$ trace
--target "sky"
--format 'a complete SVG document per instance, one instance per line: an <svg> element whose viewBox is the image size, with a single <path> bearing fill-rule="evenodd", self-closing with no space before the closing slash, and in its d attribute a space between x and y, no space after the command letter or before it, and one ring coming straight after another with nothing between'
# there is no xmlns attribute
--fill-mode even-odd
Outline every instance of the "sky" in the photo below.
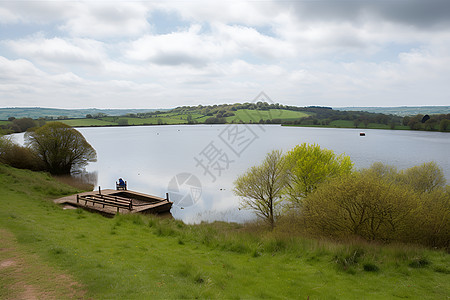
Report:
<svg viewBox="0 0 450 300"><path fill-rule="evenodd" d="M0 107L113 108L172 108L177 106L251 102L263 91L269 97L268 102L300 106L316 105L337 107L348 106L401 106L450 105L450 0L331 0L279 1L269 0L251 1L215 0L119 1L62 1L54 0L42 1L0 0Z"/></svg>

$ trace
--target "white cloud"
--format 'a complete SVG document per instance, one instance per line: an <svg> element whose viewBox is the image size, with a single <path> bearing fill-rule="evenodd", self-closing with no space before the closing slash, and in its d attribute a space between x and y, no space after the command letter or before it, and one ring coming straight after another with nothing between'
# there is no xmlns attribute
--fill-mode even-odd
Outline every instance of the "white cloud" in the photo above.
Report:
<svg viewBox="0 0 450 300"><path fill-rule="evenodd" d="M1 7L0 8L0 24L16 23L19 21L19 17L9 10L5 8Z"/></svg>
<svg viewBox="0 0 450 300"><path fill-rule="evenodd" d="M10 1L0 3L0 30L7 31L8 40L0 38L0 100L3 105L31 105L78 107L171 107L180 105L207 104L222 102L249 101L262 90L279 102L296 105L393 105L448 104L450 57L450 28L440 12L434 21L427 10L423 16L419 15L421 4L414 0L413 7L405 9L408 16L401 16L398 4L389 12L390 3L375 4L337 1L327 2L331 7L323 7L324 3L314 1L304 3L265 1L261 2L243 1L222 2L198 1L114 2L93 1ZM148 19L156 11L167 11L150 20L156 27L151 29ZM35 24L38 32L30 32ZM162 28L166 22L171 30Z"/></svg>
<svg viewBox="0 0 450 300"><path fill-rule="evenodd" d="M184 19L195 23L202 22L212 23L216 22L246 25L266 25L275 19L279 11L275 5L270 1L259 2L239 1L216 1L212 4L211 0L199 0L197 1L185 0L179 1L166 1L158 5L158 8L164 10L177 12Z"/></svg>
<svg viewBox="0 0 450 300"><path fill-rule="evenodd" d="M227 47L220 41L210 36L200 35L201 25L193 25L186 31L160 35L147 35L133 42L125 54L128 59L149 61L163 65L178 65L182 64L201 65L209 61L219 59L226 53Z"/></svg>
<svg viewBox="0 0 450 300"><path fill-rule="evenodd" d="M9 40L4 42L4 44L17 54L25 57L43 62L60 65L69 64L69 65L76 64L98 64L105 55L103 43L94 40L82 39L71 39L53 38L49 39L39 36L36 36L18 40Z"/></svg>
<svg viewBox="0 0 450 300"><path fill-rule="evenodd" d="M89 4L83 3L74 13L70 14L66 22L58 28L69 33L73 36L82 37L105 38L115 38L131 36L136 36L149 30L150 26L146 19L149 11L148 7L139 2L116 2L112 5L107 2L93 2Z"/></svg>

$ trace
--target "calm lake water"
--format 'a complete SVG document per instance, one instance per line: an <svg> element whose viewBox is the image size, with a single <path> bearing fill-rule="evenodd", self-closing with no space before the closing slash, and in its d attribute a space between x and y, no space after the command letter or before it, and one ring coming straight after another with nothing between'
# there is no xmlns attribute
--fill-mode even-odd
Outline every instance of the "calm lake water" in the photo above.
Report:
<svg viewBox="0 0 450 300"><path fill-rule="evenodd" d="M127 181L129 189L164 197L167 192L176 205L172 209L172 215L176 218L188 223L197 223L203 221L221 220L241 222L253 218L253 213L239 209L239 199L232 194L233 181L251 166L260 164L267 152L277 148L286 151L303 142L318 144L339 154L344 153L350 156L356 168L365 168L376 162L393 165L400 169L411 167L425 162L434 161L443 168L447 179L450 179L450 164L449 160L450 138L449 133L406 131L376 130L364 130L367 136L359 137L360 129L343 129L284 127L273 125L202 125L188 126L174 126L109 127L103 128L82 128L78 129L96 150L98 155L98 161L89 165L86 170L98 173L98 185L105 189L114 187L115 182L120 177Z"/></svg>

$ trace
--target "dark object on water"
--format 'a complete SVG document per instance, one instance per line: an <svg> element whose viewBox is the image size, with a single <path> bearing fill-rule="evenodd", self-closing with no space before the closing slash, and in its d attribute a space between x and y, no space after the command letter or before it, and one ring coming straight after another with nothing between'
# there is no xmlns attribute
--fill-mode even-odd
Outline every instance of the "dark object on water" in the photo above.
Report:
<svg viewBox="0 0 450 300"><path fill-rule="evenodd" d="M122 178L119 178L119 180L120 181L116 182L116 190L127 190L127 183L125 180L124 182Z"/></svg>
<svg viewBox="0 0 450 300"><path fill-rule="evenodd" d="M429 115L425 115L425 117L424 115L421 121L421 123L424 123L430 119L430 116Z"/></svg>
<svg viewBox="0 0 450 300"><path fill-rule="evenodd" d="M359 136L360 135L361 136L365 136L366 135L365 132L360 132Z"/></svg>

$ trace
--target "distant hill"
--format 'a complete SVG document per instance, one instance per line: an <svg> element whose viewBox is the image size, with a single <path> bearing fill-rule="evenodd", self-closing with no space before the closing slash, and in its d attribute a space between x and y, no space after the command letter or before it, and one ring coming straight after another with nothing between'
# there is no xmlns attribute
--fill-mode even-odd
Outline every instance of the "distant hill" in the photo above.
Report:
<svg viewBox="0 0 450 300"><path fill-rule="evenodd" d="M450 106L427 106L409 107L403 106L401 107L334 107L333 109L337 110L346 111L362 111L374 113L379 113L396 115L401 116L410 116L420 114L450 114Z"/></svg>
<svg viewBox="0 0 450 300"><path fill-rule="evenodd" d="M167 111L167 109L98 109L94 108L84 109L60 109L52 108L30 107L14 107L10 108L0 108L0 120L6 120L10 117L20 118L27 117L35 119L42 117L52 117L56 118L60 116L66 116L69 118L84 118L88 114L94 115L101 113L106 114L110 116L119 116L134 113L132 114L141 113L151 112L158 111Z"/></svg>

